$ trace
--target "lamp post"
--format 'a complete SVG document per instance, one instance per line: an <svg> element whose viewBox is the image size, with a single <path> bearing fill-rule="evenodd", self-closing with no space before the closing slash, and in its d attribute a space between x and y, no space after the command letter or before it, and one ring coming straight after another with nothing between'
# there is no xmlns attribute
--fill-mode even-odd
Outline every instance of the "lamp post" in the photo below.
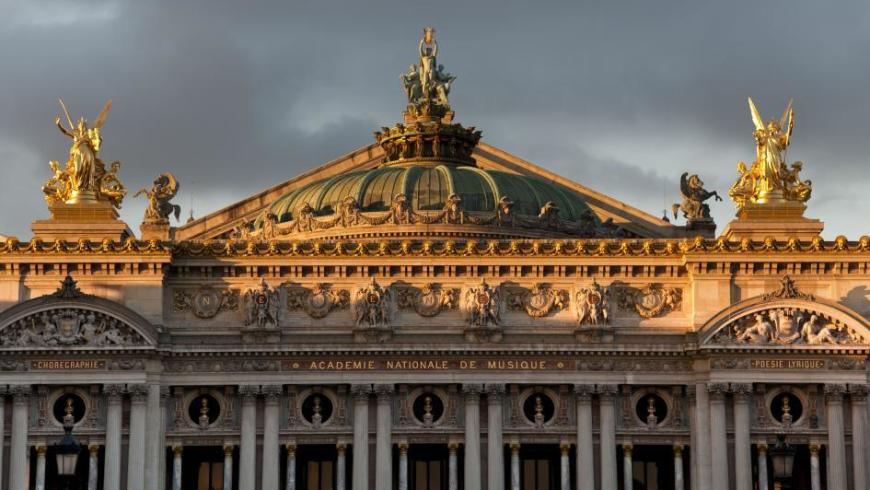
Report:
<svg viewBox="0 0 870 490"><path fill-rule="evenodd" d="M66 488L70 488L75 475L80 450L80 446L72 434L75 421L73 413L73 399L68 397L64 415L63 424L65 434L56 447L56 452L58 475L66 482Z"/></svg>
<svg viewBox="0 0 870 490"><path fill-rule="evenodd" d="M775 490L779 490L783 488L790 488L790 480L792 476L795 455L796 449L787 444L784 433L777 436L777 443L768 453L772 460L774 477L774 486Z"/></svg>

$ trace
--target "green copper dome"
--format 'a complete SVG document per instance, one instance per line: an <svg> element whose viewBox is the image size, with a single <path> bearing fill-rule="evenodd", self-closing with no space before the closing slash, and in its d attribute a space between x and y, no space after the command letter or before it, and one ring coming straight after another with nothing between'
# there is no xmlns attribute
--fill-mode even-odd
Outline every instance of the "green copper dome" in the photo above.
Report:
<svg viewBox="0 0 870 490"><path fill-rule="evenodd" d="M388 166L346 173L327 179L314 182L291 191L278 198L269 208L279 223L295 220L293 213L306 204L312 207L316 216L328 216L338 212L340 204L348 197L354 197L362 212L388 211L394 196L404 194L413 211L438 211L444 208L449 196L456 194L461 198L463 210L471 212L495 212L499 199L506 196L514 203L513 210L517 215L536 216L547 202L553 202L559 209L559 219L567 221L576 221L588 208L578 194L558 184L520 175L470 166L418 164Z"/></svg>

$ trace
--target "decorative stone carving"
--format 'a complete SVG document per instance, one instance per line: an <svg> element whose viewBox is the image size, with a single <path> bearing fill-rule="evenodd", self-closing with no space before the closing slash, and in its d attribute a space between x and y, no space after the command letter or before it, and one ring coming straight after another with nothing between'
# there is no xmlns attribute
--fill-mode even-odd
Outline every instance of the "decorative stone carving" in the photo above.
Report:
<svg viewBox="0 0 870 490"><path fill-rule="evenodd" d="M779 289L771 293L764 294L762 297L762 302L768 302L777 300L792 299L800 299L809 301L813 301L815 300L814 296L800 292L795 285L793 280L786 274L781 280L781 284Z"/></svg>
<svg viewBox="0 0 870 490"><path fill-rule="evenodd" d="M497 204L496 215L496 224L499 226L514 226L515 222L515 214L511 211L515 203L506 196L502 196Z"/></svg>
<svg viewBox="0 0 870 490"><path fill-rule="evenodd" d="M641 288L637 288L629 286L622 286L614 289L616 296L617 303L620 309L629 311L633 310L643 318L653 318L674 311L679 311L682 307L682 289L676 288L667 288L657 284L649 284Z"/></svg>
<svg viewBox="0 0 870 490"><path fill-rule="evenodd" d="M410 205L405 194L397 194L393 199L390 208L390 219L393 224L411 224L411 212Z"/></svg>
<svg viewBox="0 0 870 490"><path fill-rule="evenodd" d="M247 326L256 324L258 328L277 328L279 317L279 298L278 291L270 287L265 280L262 280L260 287L250 289L244 294L245 314L244 324Z"/></svg>
<svg viewBox="0 0 870 490"><path fill-rule="evenodd" d="M308 314L312 318L318 319L326 317L329 313L336 309L343 309L348 308L350 301L350 295L349 291L342 289L332 289L327 285L317 283L310 289L298 286L284 286L287 293L287 307L289 311L294 311L301 310Z"/></svg>
<svg viewBox="0 0 870 490"><path fill-rule="evenodd" d="M559 218L559 207L552 201L547 201L540 210L538 217L542 227L549 229L559 229L561 222Z"/></svg>
<svg viewBox="0 0 870 490"><path fill-rule="evenodd" d="M864 339L856 330L822 313L804 309L783 307L763 310L732 320L719 330L712 339L712 343L723 344L740 344L763 345L771 344L788 345L796 344L815 345L837 345L863 343Z"/></svg>
<svg viewBox="0 0 870 490"><path fill-rule="evenodd" d="M515 287L507 290L507 303L509 308L516 311L524 311L530 316L534 318L541 318L547 316L552 312L561 310L567 307L570 301L568 292L566 290L556 289L544 284L534 284L531 289L519 288Z"/></svg>
<svg viewBox="0 0 870 490"><path fill-rule="evenodd" d="M70 275L67 275L61 283L61 285L51 296L58 299L67 299L65 300L77 299L90 296L84 293L78 288L77 283Z"/></svg>
<svg viewBox="0 0 870 490"><path fill-rule="evenodd" d="M173 297L173 306L175 311L179 312L190 311L197 317L203 319L209 319L214 317L219 313L225 311L234 311L239 309L239 290L223 289L218 289L207 287L203 287L193 291L185 289L175 289Z"/></svg>
<svg viewBox="0 0 870 490"><path fill-rule="evenodd" d="M97 347L146 345L146 341L135 329L120 320L99 312L80 308L57 308L34 313L18 320L3 330L0 345L7 347L51 347L92 346Z"/></svg>
<svg viewBox="0 0 870 490"><path fill-rule="evenodd" d="M374 341L383 342L389 339L393 333L390 326L392 305L392 300L389 288L383 288L372 278L371 283L364 287L358 288L355 294L353 310L355 323L354 337L356 341Z"/></svg>
<svg viewBox="0 0 870 490"><path fill-rule="evenodd" d="M591 286L587 288L581 288L576 292L574 305L577 324L584 324L597 325L609 323L610 310L609 305L610 288L601 286L594 281Z"/></svg>
<svg viewBox="0 0 870 490"><path fill-rule="evenodd" d="M459 294L459 289L444 288L439 285L431 283L427 283L423 287L418 289L410 286L396 288L397 294L397 304L399 309L414 309L420 316L427 317L433 317L445 310L454 309L457 307L457 301Z"/></svg>
<svg viewBox="0 0 870 490"><path fill-rule="evenodd" d="M482 279L479 285L468 288L464 295L463 304L468 324L474 327L486 327L500 324L499 291L498 287L492 288L486 281Z"/></svg>

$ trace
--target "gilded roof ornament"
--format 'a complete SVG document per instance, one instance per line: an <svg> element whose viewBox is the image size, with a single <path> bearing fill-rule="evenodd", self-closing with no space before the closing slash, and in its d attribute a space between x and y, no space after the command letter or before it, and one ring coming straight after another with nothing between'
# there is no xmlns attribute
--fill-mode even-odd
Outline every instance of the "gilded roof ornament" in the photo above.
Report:
<svg viewBox="0 0 870 490"><path fill-rule="evenodd" d="M804 203L811 197L812 185L809 180L801 181L799 176L803 163L797 160L787 167L786 156L794 126L794 111L790 100L779 121L771 119L766 125L754 103L750 97L748 100L751 117L755 127L753 135L757 143L756 159L748 169L744 162L738 162L737 167L739 177L729 190L729 194L740 210L750 205L780 205L792 203Z"/></svg>
<svg viewBox="0 0 870 490"><path fill-rule="evenodd" d="M113 160L108 169L99 156L102 143L102 129L112 103L109 99L91 127L84 117L74 124L63 100L59 99L68 127L64 126L59 115L55 119L55 123L62 134L68 137L72 140L67 161L62 166L56 159L48 163L54 174L42 187L48 205L108 202L115 208L120 208L121 202L127 190L116 176L121 163Z"/></svg>

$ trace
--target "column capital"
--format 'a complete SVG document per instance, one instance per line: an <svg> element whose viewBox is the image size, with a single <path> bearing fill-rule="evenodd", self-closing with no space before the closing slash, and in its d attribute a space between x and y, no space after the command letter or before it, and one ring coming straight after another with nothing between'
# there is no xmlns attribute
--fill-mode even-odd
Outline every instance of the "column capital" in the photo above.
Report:
<svg viewBox="0 0 870 490"><path fill-rule="evenodd" d="M674 456L681 456L684 450L684 446L682 444L678 443L673 445L673 452Z"/></svg>
<svg viewBox="0 0 870 490"><path fill-rule="evenodd" d="M572 444L565 442L561 442L560 445L560 450L564 456L566 454L570 451L571 445Z"/></svg>
<svg viewBox="0 0 870 490"><path fill-rule="evenodd" d="M286 445L285 443L285 448L288 454L289 455L293 455L295 456L297 448L296 444L294 443L287 443Z"/></svg>
<svg viewBox="0 0 870 490"><path fill-rule="evenodd" d="M367 401L372 392L372 386L369 384L356 384L351 386L351 393L356 401Z"/></svg>
<svg viewBox="0 0 870 490"><path fill-rule="evenodd" d="M379 401L380 400L389 400L391 396L395 393L395 389L394 385L390 384L375 384L374 387L374 391Z"/></svg>
<svg viewBox="0 0 870 490"><path fill-rule="evenodd" d="M510 447L512 455L513 454L518 454L520 450L521 446L519 442L511 442Z"/></svg>
<svg viewBox="0 0 870 490"><path fill-rule="evenodd" d="M811 456L818 456L820 452L821 449L821 445L817 443L812 443L809 445L809 449Z"/></svg>
<svg viewBox="0 0 870 490"><path fill-rule="evenodd" d="M843 396L846 392L846 384L824 384L824 392L825 398L828 403L833 403L842 402Z"/></svg>
<svg viewBox="0 0 870 490"><path fill-rule="evenodd" d="M147 400L148 390L148 386L144 384L127 384L127 392L129 393L132 403L145 403Z"/></svg>
<svg viewBox="0 0 870 490"><path fill-rule="evenodd" d="M283 392L283 385L263 385L261 388L261 392L264 396L267 403L278 403Z"/></svg>
<svg viewBox="0 0 870 490"><path fill-rule="evenodd" d="M99 453L100 447L100 445L93 443L92 443L87 446L89 453L90 457L97 457Z"/></svg>
<svg viewBox="0 0 870 490"><path fill-rule="evenodd" d="M763 455L767 454L768 450L768 444L764 443L757 443L756 446L758 453Z"/></svg>
<svg viewBox="0 0 870 490"><path fill-rule="evenodd" d="M259 393L259 386L255 385L240 385L238 389L238 393L241 397L243 402L251 402L255 401L257 396Z"/></svg>
<svg viewBox="0 0 870 490"><path fill-rule="evenodd" d="M159 389L159 394L161 403L165 403L165 400L169 398L171 395L171 391L169 386L161 385Z"/></svg>
<svg viewBox="0 0 870 490"><path fill-rule="evenodd" d="M591 402L592 396L595 392L595 386L587 384L574 384L573 389L577 402Z"/></svg>
<svg viewBox="0 0 870 490"><path fill-rule="evenodd" d="M731 383L730 387L736 401L743 402L748 402L751 398L753 394L753 385L750 383Z"/></svg>
<svg viewBox="0 0 870 490"><path fill-rule="evenodd" d="M612 384L603 384L601 385L596 385L596 392L598 393L601 400L611 400L618 392L618 385Z"/></svg>
<svg viewBox="0 0 870 490"><path fill-rule="evenodd" d="M183 446L180 444L173 444L172 447L172 451L175 457L181 457L181 456L183 452Z"/></svg>
<svg viewBox="0 0 870 490"><path fill-rule="evenodd" d="M486 392L488 402L493 403L500 402L502 398L506 392L506 388L505 384L485 384L485 394Z"/></svg>
<svg viewBox="0 0 870 490"><path fill-rule="evenodd" d="M234 445L232 444L226 443L223 446L224 457L231 457L234 451Z"/></svg>
<svg viewBox="0 0 870 490"><path fill-rule="evenodd" d="M689 385L685 385L686 392L686 396L690 403L695 403L697 397L696 386L693 384Z"/></svg>
<svg viewBox="0 0 870 490"><path fill-rule="evenodd" d="M867 385L861 384L849 384L848 387L849 392L852 403L865 403L868 393L868 389Z"/></svg>
<svg viewBox="0 0 870 490"><path fill-rule="evenodd" d="M109 403L120 403L126 388L123 384L107 384L103 386L103 391Z"/></svg>
<svg viewBox="0 0 870 490"><path fill-rule="evenodd" d="M458 452L459 444L459 443L455 441L452 441L448 443L448 449L449 453L454 453L454 454Z"/></svg>
<svg viewBox="0 0 870 490"><path fill-rule="evenodd" d="M623 452L624 456L629 457L632 455L633 450L633 446L631 443L627 443L622 445L623 449Z"/></svg>
<svg viewBox="0 0 870 490"><path fill-rule="evenodd" d="M478 397L483 391L483 384L462 384L462 391L466 396L466 398L471 397Z"/></svg>
<svg viewBox="0 0 870 490"><path fill-rule="evenodd" d="M44 444L40 444L35 446L35 450L38 457L40 457L44 458L47 452L47 446Z"/></svg>
<svg viewBox="0 0 870 490"><path fill-rule="evenodd" d="M337 443L336 446L337 453L340 455L344 455L346 452L347 448L347 444L342 442L343 443Z"/></svg>
<svg viewBox="0 0 870 490"><path fill-rule="evenodd" d="M409 445L407 441L402 441L397 444L400 454L407 455L408 449L409 449Z"/></svg>
<svg viewBox="0 0 870 490"><path fill-rule="evenodd" d="M711 401L722 401L729 390L727 383L708 383L706 386Z"/></svg>
<svg viewBox="0 0 870 490"><path fill-rule="evenodd" d="M17 403L26 403L31 395L32 393L32 389L30 385L9 385L9 394L13 396L13 400Z"/></svg>

